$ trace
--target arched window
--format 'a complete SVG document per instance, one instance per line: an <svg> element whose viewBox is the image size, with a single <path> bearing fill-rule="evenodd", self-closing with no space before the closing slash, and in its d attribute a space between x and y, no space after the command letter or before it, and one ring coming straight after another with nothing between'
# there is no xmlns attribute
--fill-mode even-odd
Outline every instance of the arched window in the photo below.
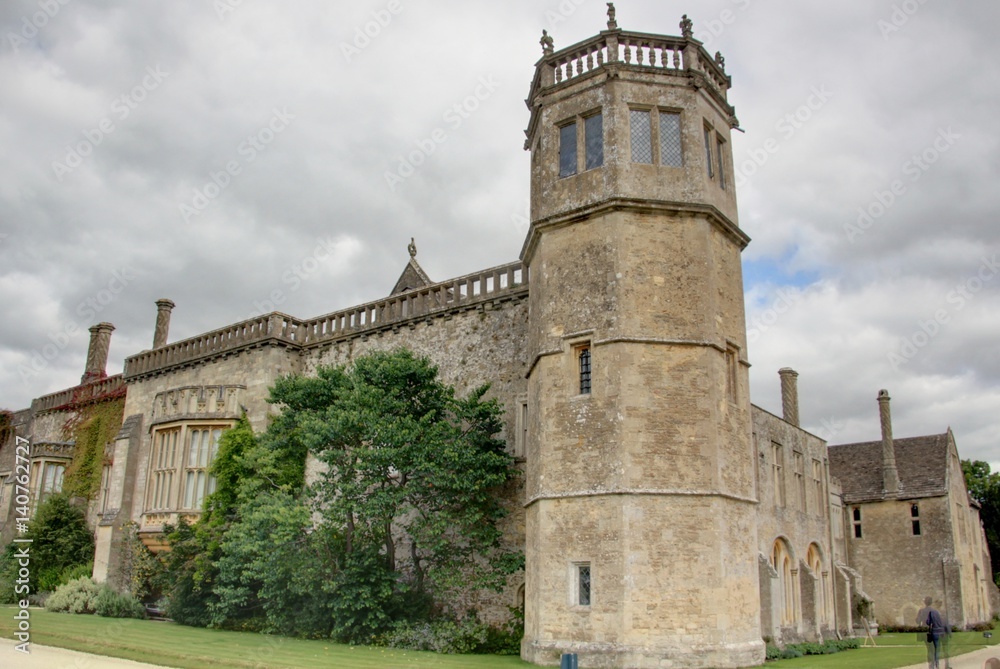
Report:
<svg viewBox="0 0 1000 669"><path fill-rule="evenodd" d="M827 584L828 576L825 572L820 550L818 545L814 543L809 546L807 554L807 564L817 579L817 606L818 620L821 624L828 622L827 607Z"/></svg>
<svg viewBox="0 0 1000 669"><path fill-rule="evenodd" d="M778 575L778 586L777 601L779 612L778 618L782 625L795 625L798 617L795 578L797 570L793 569L793 560L791 552L786 542L782 539L777 539L772 550L772 565Z"/></svg>

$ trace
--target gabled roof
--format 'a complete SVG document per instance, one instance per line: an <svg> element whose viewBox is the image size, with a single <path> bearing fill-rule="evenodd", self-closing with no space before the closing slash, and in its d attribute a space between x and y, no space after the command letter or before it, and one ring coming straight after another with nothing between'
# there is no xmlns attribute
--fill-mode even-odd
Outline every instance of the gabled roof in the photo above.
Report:
<svg viewBox="0 0 1000 669"><path fill-rule="evenodd" d="M901 489L896 498L906 499L947 495L948 490L947 479L949 444L949 433L898 439L894 440L895 457ZM852 503L881 500L886 498L883 489L882 441L867 442L830 446L828 450L831 476L836 477L841 483L845 502Z"/></svg>

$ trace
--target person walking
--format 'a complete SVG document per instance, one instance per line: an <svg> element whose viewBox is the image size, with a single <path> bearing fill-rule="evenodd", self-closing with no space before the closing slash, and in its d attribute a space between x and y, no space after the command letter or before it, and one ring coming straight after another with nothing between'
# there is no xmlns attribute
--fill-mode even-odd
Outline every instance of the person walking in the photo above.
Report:
<svg viewBox="0 0 1000 669"><path fill-rule="evenodd" d="M925 606L918 612L916 621L917 625L927 627L926 638L928 665L928 669L940 669L939 662L941 655L942 641L949 632L948 626L939 611L932 606L932 598L928 596L924 599Z"/></svg>

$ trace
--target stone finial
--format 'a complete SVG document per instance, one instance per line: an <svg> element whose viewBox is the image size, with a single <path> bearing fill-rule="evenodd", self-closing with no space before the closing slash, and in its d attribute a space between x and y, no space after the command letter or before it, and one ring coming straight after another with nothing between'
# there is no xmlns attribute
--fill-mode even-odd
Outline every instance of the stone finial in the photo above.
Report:
<svg viewBox="0 0 1000 669"><path fill-rule="evenodd" d="M103 322L89 328L91 335L84 374L81 379L81 384L100 379L106 377L106 367L109 350L111 334L115 328L112 324Z"/></svg>
<svg viewBox="0 0 1000 669"><path fill-rule="evenodd" d="M679 25L682 33L682 37L687 38L693 38L693 23L685 13Z"/></svg>
<svg viewBox="0 0 1000 669"><path fill-rule="evenodd" d="M417 250L414 239L412 236L410 242L408 245L408 251L411 258L416 258Z"/></svg>
<svg viewBox="0 0 1000 669"><path fill-rule="evenodd" d="M541 38L540 43L543 49L543 55L546 56L552 55L554 51L554 41L552 37L548 35L547 30L543 29Z"/></svg>
<svg viewBox="0 0 1000 669"><path fill-rule="evenodd" d="M607 2L608 11L607 9L608 17L608 30L614 30L618 28L618 25L616 21L616 10L613 2Z"/></svg>
<svg viewBox="0 0 1000 669"><path fill-rule="evenodd" d="M719 50L717 51L714 58L716 63L721 69L725 70L725 59Z"/></svg>
<svg viewBox="0 0 1000 669"><path fill-rule="evenodd" d="M154 333L153 349L156 349L166 345L167 342L171 312L175 306L174 302L168 299L161 299L156 301L157 309L157 314Z"/></svg>

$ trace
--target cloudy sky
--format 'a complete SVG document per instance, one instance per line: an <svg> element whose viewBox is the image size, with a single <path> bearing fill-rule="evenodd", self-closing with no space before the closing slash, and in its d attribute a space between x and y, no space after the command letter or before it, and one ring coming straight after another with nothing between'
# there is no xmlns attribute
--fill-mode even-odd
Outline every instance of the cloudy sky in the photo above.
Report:
<svg viewBox="0 0 1000 669"><path fill-rule="evenodd" d="M33 397L78 383L84 364L90 324L114 322L109 373L120 372L124 357L151 346L157 297L176 301L170 335L173 342L274 308L305 319L384 296L404 265L409 237L416 237L420 261L434 280L516 260L527 228L528 155L522 148L528 114L524 104L545 27L560 48L593 35L606 25L605 4L596 0L482 2L474 0L295 0L173 0L154 4L106 0L7 0L0 10L0 406L23 409ZM935 0L851 0L835 3L747 0L619 0L616 15L622 29L678 35L680 14L687 12L710 52L722 50L735 86L729 95L746 133L734 137L741 225L754 240L744 254L753 402L780 414L777 368L799 370L803 425L835 443L878 438L877 390L889 388L897 437L954 430L963 456L1000 463L1000 227L1000 159L996 122L1000 101L1000 65L994 32L1000 21L1000 4ZM399 161L437 137L412 174Z"/></svg>

